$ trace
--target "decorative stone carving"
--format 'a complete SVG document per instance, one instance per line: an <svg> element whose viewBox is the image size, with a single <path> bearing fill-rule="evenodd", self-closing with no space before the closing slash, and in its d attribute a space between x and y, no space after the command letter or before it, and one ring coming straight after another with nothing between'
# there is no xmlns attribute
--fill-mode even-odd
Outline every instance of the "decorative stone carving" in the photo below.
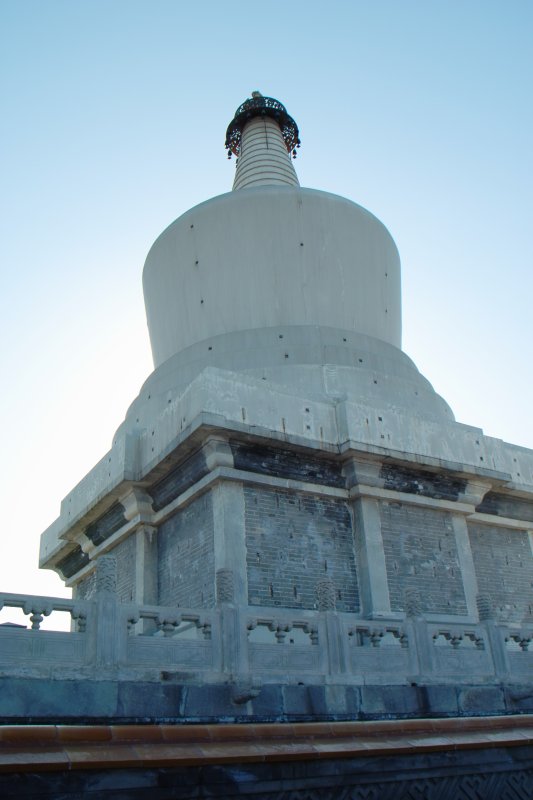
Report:
<svg viewBox="0 0 533 800"><path fill-rule="evenodd" d="M381 475L382 462L380 460L362 456L356 457L352 456L343 464L343 472L346 478L348 487L361 486L383 487L384 481Z"/></svg>
<svg viewBox="0 0 533 800"><path fill-rule="evenodd" d="M150 522L153 515L152 498L143 490L134 486L128 494L121 498L121 502L124 509L124 516L129 521L139 516L141 521Z"/></svg>
<svg viewBox="0 0 533 800"><path fill-rule="evenodd" d="M210 471L218 467L234 467L234 460L232 451L228 442L221 438L214 437L210 437L203 446L203 451L206 461L206 465Z"/></svg>
<svg viewBox="0 0 533 800"><path fill-rule="evenodd" d="M422 615L422 607L420 594L418 590L414 589L407 589L405 592L405 609L406 617L411 618L420 618Z"/></svg>
<svg viewBox="0 0 533 800"><path fill-rule="evenodd" d="M96 593L101 594L116 594L117 578L116 557L111 555L102 555L97 559L96 566Z"/></svg>
<svg viewBox="0 0 533 800"><path fill-rule="evenodd" d="M494 611L493 604L490 597L487 595L483 595L479 594L476 598L478 613L480 621L486 621L494 619Z"/></svg>
<svg viewBox="0 0 533 800"><path fill-rule="evenodd" d="M262 682L258 679L250 679L250 680L239 682L234 685L232 692L232 702L238 705L244 704L258 696L261 690Z"/></svg>
<svg viewBox="0 0 533 800"><path fill-rule="evenodd" d="M336 592L334 584L331 580L322 580L317 583L316 592L318 603L318 611L336 611Z"/></svg>
<svg viewBox="0 0 533 800"><path fill-rule="evenodd" d="M234 574L232 569L228 568L222 568L216 571L216 588L217 604L234 602Z"/></svg>

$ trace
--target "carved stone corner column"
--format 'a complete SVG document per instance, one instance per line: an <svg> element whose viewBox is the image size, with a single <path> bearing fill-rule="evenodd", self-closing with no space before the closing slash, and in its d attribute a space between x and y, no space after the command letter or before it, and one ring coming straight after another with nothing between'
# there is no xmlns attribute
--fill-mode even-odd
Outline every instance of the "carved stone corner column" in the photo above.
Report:
<svg viewBox="0 0 533 800"><path fill-rule="evenodd" d="M220 638L222 670L231 683L245 683L253 678L249 674L247 621L248 593L245 530L245 504L242 484L236 481L223 481L214 486L212 490L214 534L214 551L216 594L216 599L220 621Z"/></svg>
<svg viewBox="0 0 533 800"><path fill-rule="evenodd" d="M93 633L94 656L95 664L102 671L110 671L117 665L121 639L119 608L117 594L117 569L116 558L112 555L101 555L96 562L95 585L95 614L93 624L89 630L89 634Z"/></svg>
<svg viewBox="0 0 533 800"><path fill-rule="evenodd" d="M95 576L95 594L100 595L116 597L117 579L117 570L116 557L112 555L101 555L96 559Z"/></svg>
<svg viewBox="0 0 533 800"><path fill-rule="evenodd" d="M136 603L141 604L154 605L158 603L158 548L157 527L144 524L139 526L135 532L135 590L134 599Z"/></svg>
<svg viewBox="0 0 533 800"><path fill-rule="evenodd" d="M216 571L216 599L217 605L228 604L233 604L235 600L235 581L233 569L227 568L221 568Z"/></svg>
<svg viewBox="0 0 533 800"><path fill-rule="evenodd" d="M223 576L216 580L222 580L221 588L229 584L228 571L233 573L232 583L233 603L239 606L248 606L248 598L245 525L245 505L243 487L239 481L223 481L214 486L212 490L214 537L214 555L215 575Z"/></svg>

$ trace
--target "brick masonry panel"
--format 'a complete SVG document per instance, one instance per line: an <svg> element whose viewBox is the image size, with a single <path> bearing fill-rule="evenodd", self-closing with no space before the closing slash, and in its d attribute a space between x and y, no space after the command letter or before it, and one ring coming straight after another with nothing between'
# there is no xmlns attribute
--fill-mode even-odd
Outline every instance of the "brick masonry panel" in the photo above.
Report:
<svg viewBox="0 0 533 800"><path fill-rule="evenodd" d="M246 487L245 494L246 535L249 599L250 605L273 606L313 609L317 607L317 586L324 581L331 581L335 589L337 611L353 611L360 609L354 551L351 515L347 504L341 500L317 497L301 493L279 490L261 490L254 487Z"/></svg>
<svg viewBox="0 0 533 800"><path fill-rule="evenodd" d="M467 613L466 604L452 520L449 513L397 503L385 503L380 504L382 531L391 605L392 611L404 611L406 590L415 590L419 592L423 610L430 613L441 613L462 615Z"/></svg>
<svg viewBox="0 0 533 800"><path fill-rule="evenodd" d="M519 622L526 618L528 622L533 621L533 554L527 532L499 527L468 523L469 534L479 593L489 598L497 620Z"/></svg>
<svg viewBox="0 0 533 800"><path fill-rule="evenodd" d="M198 608L209 608L214 606L215 600L214 557L214 533L212 499L210 493L205 493L185 508L177 512L161 525L158 534L158 568L159 604L164 605Z"/></svg>

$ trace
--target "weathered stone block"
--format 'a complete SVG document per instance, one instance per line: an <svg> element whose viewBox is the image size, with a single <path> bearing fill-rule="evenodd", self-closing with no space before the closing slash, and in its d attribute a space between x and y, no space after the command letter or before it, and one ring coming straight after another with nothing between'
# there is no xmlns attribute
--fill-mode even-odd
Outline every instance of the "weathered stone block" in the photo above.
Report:
<svg viewBox="0 0 533 800"><path fill-rule="evenodd" d="M31 721L75 718L79 720L90 719L114 718L117 712L118 684L112 681L62 680L39 680L19 678L0 678L0 720L24 719L25 723Z"/></svg>
<svg viewBox="0 0 533 800"><path fill-rule="evenodd" d="M403 715L414 715L420 711L420 701L416 687L398 685L394 686L362 686L360 690L361 694L361 710L364 715L372 716Z"/></svg>
<svg viewBox="0 0 533 800"><path fill-rule="evenodd" d="M530 685L515 685L513 686L504 687L504 691L505 703L507 710L516 713L533 713L533 687Z"/></svg>
<svg viewBox="0 0 533 800"><path fill-rule="evenodd" d="M142 682L120 682L118 686L117 713L119 717L131 719L165 719L178 718L181 714L184 689L181 685Z"/></svg>
<svg viewBox="0 0 533 800"><path fill-rule="evenodd" d="M495 686L488 686L486 687L480 687L468 688L460 690L458 694L458 700L459 710L465 713L472 714L496 714L506 711L503 688Z"/></svg>
<svg viewBox="0 0 533 800"><path fill-rule="evenodd" d="M243 711L242 707L234 703L232 697L232 687L228 685L206 686L197 685L184 687L183 692L182 713L185 718L196 718L204 720L219 718L221 719L242 716Z"/></svg>

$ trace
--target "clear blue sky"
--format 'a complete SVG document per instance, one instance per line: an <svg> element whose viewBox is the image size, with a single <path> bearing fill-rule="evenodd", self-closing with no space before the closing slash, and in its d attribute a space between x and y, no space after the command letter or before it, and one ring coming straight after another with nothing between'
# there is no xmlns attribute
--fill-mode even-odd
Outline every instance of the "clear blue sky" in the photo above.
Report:
<svg viewBox="0 0 533 800"><path fill-rule="evenodd" d="M301 184L342 194L370 209L387 225L398 245L403 263L404 349L453 408L459 421L480 426L488 434L533 448L531 346L533 180L532 153L533 3L525 0L345 0L229 4L211 1L151 0L0 0L1 125L1 379L3 529L0 590L61 594L62 584L54 574L37 572L38 535L58 514L60 500L108 449L114 432L151 367L141 288L141 271L146 253L159 232L188 207L230 189L235 165L224 157L224 133L236 107L256 88L281 100L299 123L303 144L296 164Z"/></svg>

